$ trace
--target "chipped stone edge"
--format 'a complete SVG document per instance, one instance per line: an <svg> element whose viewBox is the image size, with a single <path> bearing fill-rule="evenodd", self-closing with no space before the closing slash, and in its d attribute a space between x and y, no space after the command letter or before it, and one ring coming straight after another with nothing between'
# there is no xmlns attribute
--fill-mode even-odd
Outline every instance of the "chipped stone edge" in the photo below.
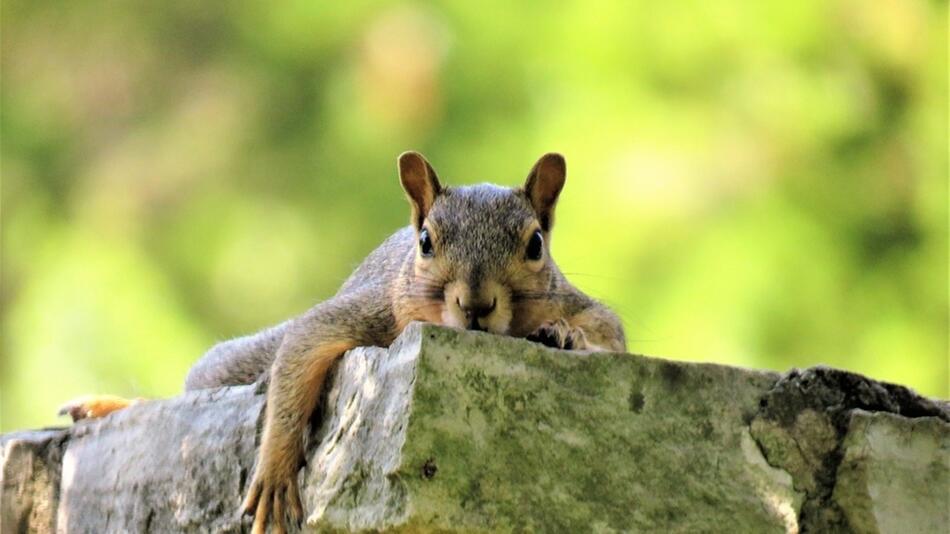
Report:
<svg viewBox="0 0 950 534"><path fill-rule="evenodd" d="M909 422L921 418L930 418L950 424L950 401L926 398L905 386L874 380L859 374L823 366L802 369L793 369L781 376L761 398L759 411L748 424L748 432L768 465L789 475L796 491L802 493L803 499L797 513L797 528L788 532L833 530L853 531L846 511L840 508L834 496L839 472L844 456L844 446L850 432L853 416L885 414L897 420ZM816 381L840 398L841 404L793 407L791 411L784 407L777 414L769 412L769 402L798 395L814 403L820 395L803 395ZM832 432L830 447L824 442L830 437L819 430L818 444L809 439L816 436L804 436L801 427L816 427ZM869 388L871 393L850 391L840 384L854 384L856 389ZM796 460L800 460L814 471L809 473ZM784 454L783 448L792 449L792 455ZM808 458L810 452L817 452L817 458Z"/></svg>

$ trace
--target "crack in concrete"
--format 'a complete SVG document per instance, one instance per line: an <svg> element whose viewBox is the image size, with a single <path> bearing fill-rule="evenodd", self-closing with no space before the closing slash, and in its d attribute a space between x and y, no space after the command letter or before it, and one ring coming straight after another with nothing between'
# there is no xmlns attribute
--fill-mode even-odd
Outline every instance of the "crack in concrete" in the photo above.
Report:
<svg viewBox="0 0 950 534"><path fill-rule="evenodd" d="M760 400L759 410L749 425L750 433L769 464L790 474L797 489L804 490L806 496L799 513L798 522L802 532L853 532L845 515L833 498L839 466L844 454L842 443L848 429L852 412L857 409L872 412L887 412L909 418L935 417L950 423L950 403L924 398L906 387L873 381L860 375L830 368L817 367L804 370L793 370L781 378ZM821 426L829 425L834 434L829 437ZM829 447L828 438L832 439L833 446Z"/></svg>

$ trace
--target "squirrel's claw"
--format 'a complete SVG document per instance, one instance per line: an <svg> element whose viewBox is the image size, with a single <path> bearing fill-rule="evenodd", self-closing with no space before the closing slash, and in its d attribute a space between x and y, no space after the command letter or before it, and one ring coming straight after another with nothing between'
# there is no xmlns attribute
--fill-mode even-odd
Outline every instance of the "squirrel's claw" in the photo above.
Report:
<svg viewBox="0 0 950 534"><path fill-rule="evenodd" d="M257 503L254 521L252 531L253 534L265 534L267 522L271 506L271 493L266 488L261 494Z"/></svg>
<svg viewBox="0 0 950 534"><path fill-rule="evenodd" d="M299 494L299 490L296 482L292 482L287 489L287 497L289 508L289 514L292 521L298 528L300 527L303 519L303 510Z"/></svg>
<svg viewBox="0 0 950 534"><path fill-rule="evenodd" d="M249 516L253 515L256 511L261 489L261 485L257 481L253 481L241 506L242 515Z"/></svg>
<svg viewBox="0 0 950 534"><path fill-rule="evenodd" d="M543 326L534 332L526 337L527 340L539 343L546 346L554 348L560 348L561 345L558 333L555 329L549 326Z"/></svg>
<svg viewBox="0 0 950 534"><path fill-rule="evenodd" d="M531 341L537 342L549 347L567 350L584 350L587 346L586 337L582 329L572 327L564 318L557 321L544 324L525 338Z"/></svg>
<svg viewBox="0 0 950 534"><path fill-rule="evenodd" d="M87 411L83 408L81 404L70 402L60 407L60 408L57 414L59 416L69 415L74 423L75 422L81 419L85 418Z"/></svg>
<svg viewBox="0 0 950 534"><path fill-rule="evenodd" d="M251 484L245 499L241 506L243 515L254 515L252 534L264 534L269 520L274 533L284 533L287 529L289 518L291 523L299 527L303 517L303 511L295 476L286 481L270 483L263 478L255 479Z"/></svg>

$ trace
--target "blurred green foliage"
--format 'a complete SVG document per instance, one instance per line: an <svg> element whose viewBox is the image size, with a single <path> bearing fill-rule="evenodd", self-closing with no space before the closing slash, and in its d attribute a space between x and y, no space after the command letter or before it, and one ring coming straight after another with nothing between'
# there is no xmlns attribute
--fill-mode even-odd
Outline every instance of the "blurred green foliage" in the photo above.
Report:
<svg viewBox="0 0 950 534"><path fill-rule="evenodd" d="M218 2L8 2L2 10L2 348L0 368L0 430L54 424L56 405L76 395L99 392L148 397L175 395L190 364L213 342L279 322L328 296L368 251L409 218L395 174L395 156L407 148L424 151L447 184L491 181L516 186L540 153L556 149L568 156L569 178L558 212L553 251L563 269L583 289L612 305L625 320L631 352L784 370L823 363L914 386L927 395L948 395L947 3L921 0L798 0L690 2Z"/></svg>

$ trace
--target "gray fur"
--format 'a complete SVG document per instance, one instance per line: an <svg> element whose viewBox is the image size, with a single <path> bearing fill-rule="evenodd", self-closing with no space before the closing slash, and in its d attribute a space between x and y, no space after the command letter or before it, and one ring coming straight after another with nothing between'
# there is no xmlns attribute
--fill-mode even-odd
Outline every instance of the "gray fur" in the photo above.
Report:
<svg viewBox="0 0 950 534"><path fill-rule="evenodd" d="M417 233L411 225L394 233L367 257L347 279L333 298L316 306L301 316L255 334L219 343L207 352L190 371L185 382L186 390L252 383L271 367L289 330L303 352L312 348L323 334L343 334L365 345L387 346L397 334L397 302L413 292L415 250ZM427 218L439 228L439 251L453 268L444 275L448 278L459 277L475 287L481 279L502 274L521 246L521 228L534 216L530 202L522 191L489 184L443 189ZM537 277L543 280L544 296L539 304L557 309L560 315L574 315L592 307L603 307L572 286L552 261ZM608 320L606 325L600 325L601 334L623 338L618 320Z"/></svg>
<svg viewBox="0 0 950 534"><path fill-rule="evenodd" d="M203 357L190 369L185 381L185 391L230 385L251 384L269 369L284 338L284 333L291 321L287 321L278 325L253 334L218 343L205 353Z"/></svg>
<svg viewBox="0 0 950 534"><path fill-rule="evenodd" d="M412 206L411 226L398 230L368 256L333 296L299 316L264 331L214 345L191 369L184 384L188 390L252 383L265 376L269 379L264 428L253 480L249 484L242 510L255 516L253 533L263 534L271 517L282 527L286 518L298 522L303 516L296 476L303 458L303 436L331 364L350 348L369 345L388 346L411 321L426 321L523 337L560 348L623 351L626 345L619 317L569 284L550 256L549 239L557 198L564 184L567 169L562 156L553 153L542 156L532 170L523 189L511 189L487 184L443 189L429 163L418 153L408 152L399 157L400 180ZM543 241L542 255L525 249L540 233ZM423 249L417 245L423 228L432 237Z"/></svg>
<svg viewBox="0 0 950 534"><path fill-rule="evenodd" d="M367 345L388 346L409 322L419 320L483 329L528 338L557 347L593 350L624 350L624 334L617 316L570 285L551 258L548 240L555 204L567 171L561 156L552 153L542 157L529 175L526 190L486 185L443 189L430 165L417 153L405 153L399 158L400 178L412 206L412 225L396 232L367 257L332 298L320 303L299 317L261 333L217 345L191 370L185 386L189 389L252 382L269 370L265 424L256 468L242 508L255 516L253 532L263 534L271 516L281 527L286 516L298 521L303 515L296 479L303 457L303 434L332 363L350 348ZM528 257L526 245L540 231L545 253ZM417 245L423 229L430 235L424 250Z"/></svg>

